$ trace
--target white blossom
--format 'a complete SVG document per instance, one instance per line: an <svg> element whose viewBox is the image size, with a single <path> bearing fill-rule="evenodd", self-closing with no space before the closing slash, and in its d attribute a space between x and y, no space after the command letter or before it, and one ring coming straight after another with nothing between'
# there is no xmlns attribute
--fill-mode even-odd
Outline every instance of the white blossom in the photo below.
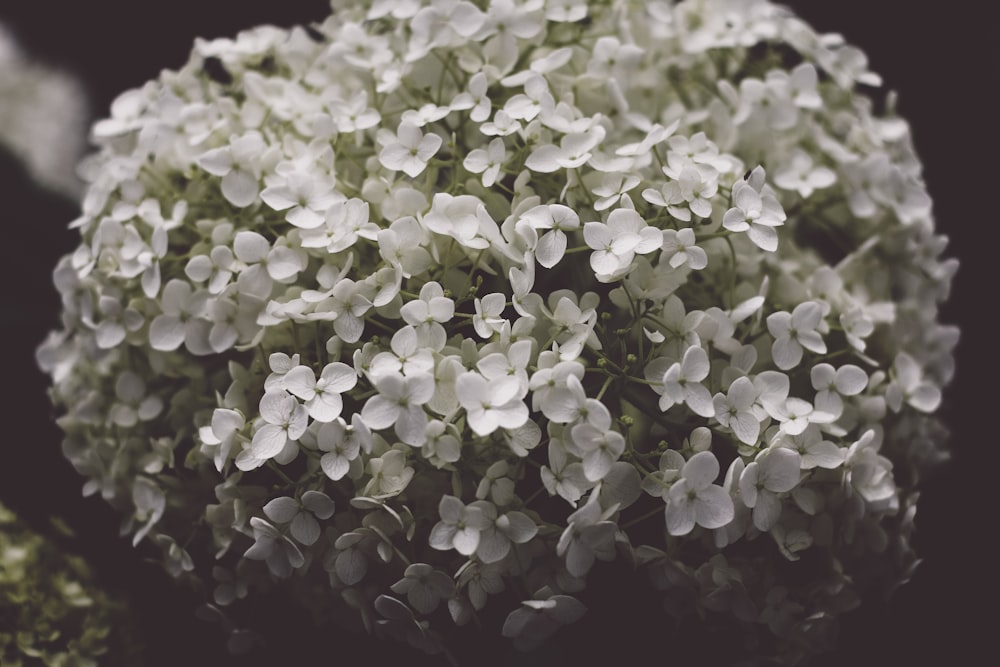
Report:
<svg viewBox="0 0 1000 667"><path fill-rule="evenodd" d="M592 493L585 504L567 518L567 526L560 538L556 552L560 556L566 558L566 568L571 575L582 576L588 572L596 559L612 560L615 554L614 543L616 524L608 519L615 509L602 511L598 499L598 494Z"/></svg>
<svg viewBox="0 0 1000 667"><path fill-rule="evenodd" d="M502 632L522 648L536 645L584 612L572 595L592 583L594 562L622 557L679 618L706 611L734 617L779 659L807 659L851 601L867 596L875 559L891 585L912 565L912 508L926 465L940 458L945 432L937 412L954 368L958 329L938 323L957 267L938 232L907 122L896 115L894 99L873 106L855 85L876 83L863 55L838 35L821 35L771 0L622 3L572 0L374 0L363 4L335 0L331 14L302 29L261 26L229 39L197 40L189 62L118 98L91 135L97 150L80 171L89 185L70 228L80 241L52 274L61 299L60 327L35 353L48 374L66 458L84 479L84 495L100 495L123 513L122 533L158 546L168 572L200 579L205 558L227 561L211 583L237 619L259 591L311 591L314 616L333 619L357 612L364 627L436 653L476 617L507 614ZM781 563L811 555L804 577Z"/></svg>
<svg viewBox="0 0 1000 667"><path fill-rule="evenodd" d="M285 374L282 386L290 393L302 400L311 418L321 422L330 422L340 415L343 405L341 395L354 387L357 382L357 376L352 368L340 362L325 365L318 379L311 368L301 365L294 367Z"/></svg>
<svg viewBox="0 0 1000 667"><path fill-rule="evenodd" d="M366 425L373 430L380 430L393 426L397 435L402 441L415 446L422 445L426 438L427 415L422 406L430 400L434 390L434 377L426 373L404 376L394 373L388 373L377 377L372 381L379 393L367 400L360 414Z"/></svg>
<svg viewBox="0 0 1000 667"><path fill-rule="evenodd" d="M772 355L778 368L785 370L793 368L801 362L804 348L817 354L826 354L827 347L819 331L823 318L823 312L821 304L815 301L806 301L796 306L792 313L781 311L769 315L767 319L767 327L774 339L772 346Z"/></svg>
<svg viewBox="0 0 1000 667"><path fill-rule="evenodd" d="M713 397L713 405L715 412L715 416L721 425L730 428L740 441L749 445L753 445L757 442L760 432L760 421L752 409L759 395L757 390L749 379L744 376L734 381L726 394L718 393Z"/></svg>
<svg viewBox="0 0 1000 667"><path fill-rule="evenodd" d="M426 134L422 133L418 127L409 122L404 121L399 125L395 139L384 147L378 156L382 165L389 169L402 171L412 178L417 177L426 168L428 160L437 152L443 142L440 136L432 132Z"/></svg>
<svg viewBox="0 0 1000 667"><path fill-rule="evenodd" d="M766 251L775 251L778 246L778 238L775 227L783 225L786 215L774 195L763 188L764 172L758 167L751 175L750 181L737 181L732 187L732 199L734 207L727 210L723 219L723 227L734 232L746 232L755 245Z"/></svg>
<svg viewBox="0 0 1000 667"><path fill-rule="evenodd" d="M770 448L761 452L755 460L747 465L740 477L740 493L746 506L753 509L753 523L760 531L767 531L775 525L782 511L782 494L789 492L799 483L801 459L797 452L786 448Z"/></svg>
<svg viewBox="0 0 1000 667"><path fill-rule="evenodd" d="M715 455L707 451L696 454L685 462L678 478L670 487L665 513L667 529L671 535L684 535L690 532L696 524L711 529L719 528L727 524L733 517L733 503L729 494L720 486L713 484L719 473L719 466Z"/></svg>
<svg viewBox="0 0 1000 667"><path fill-rule="evenodd" d="M466 506L457 497L446 495L441 498L438 509L441 520L432 528L429 540L430 546L439 550L448 550L453 548L461 554L468 556L476 551L483 531L488 527L490 522L480 506L472 505Z"/></svg>
<svg viewBox="0 0 1000 667"><path fill-rule="evenodd" d="M898 412L901 408L904 401L911 406L923 412L933 412L941 402L941 391L935 384L924 379L919 363L911 356L903 351L896 355L893 369L895 374L894 379L886 389L886 402L893 411Z"/></svg>

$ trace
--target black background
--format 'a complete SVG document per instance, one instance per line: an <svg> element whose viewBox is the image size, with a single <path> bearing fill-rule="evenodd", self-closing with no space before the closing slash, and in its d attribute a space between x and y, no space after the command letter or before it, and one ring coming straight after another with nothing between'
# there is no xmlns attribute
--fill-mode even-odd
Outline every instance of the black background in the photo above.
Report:
<svg viewBox="0 0 1000 667"><path fill-rule="evenodd" d="M844 619L840 646L819 665L940 664L970 665L991 662L974 650L996 626L997 518L988 485L995 476L997 434L995 326L1000 282L986 266L995 253L1000 197L996 184L997 115L990 103L997 87L997 46L982 4L975 2L898 2L850 0L815 2L800 0L788 4L821 32L839 32L868 53L873 69L900 95L899 110L911 123L940 229L952 238L948 253L962 262L943 320L962 326L956 379L946 393L944 410L952 429L953 460L926 480L917 518L917 546L924 562L911 583L887 604L873 603ZM57 325L58 299L49 276L57 258L77 245L64 225L76 215L74 205L38 190L9 156L0 151L0 217L2 358L0 388L0 498L35 526L44 529L49 516L62 516L79 534L68 546L91 558L106 586L131 597L134 620L147 647L145 665L330 664L357 657L375 664L408 658L410 664L423 664L424 658L392 645L325 631L317 635L302 618L281 613L270 619L289 639L235 661L227 658L216 630L192 618L193 594L177 589L158 567L142 561L150 552L133 550L118 534L118 518L97 498L80 498L81 481L58 452L59 437L45 394L47 380L35 367L33 352L48 330ZM185 62L193 38L227 36L262 22L285 26L323 18L328 5L322 0L248 1L174 0L170 2L1 0L0 16L34 57L76 73L88 87L95 118L104 117L115 95ZM557 636L560 642L517 664L606 664L617 657L634 658L648 651L657 664L698 664L697 653L675 655L670 639L660 637L653 615L636 623L616 610L645 605L634 588L597 576L597 598L584 620ZM471 664L515 663L509 649L485 641Z"/></svg>

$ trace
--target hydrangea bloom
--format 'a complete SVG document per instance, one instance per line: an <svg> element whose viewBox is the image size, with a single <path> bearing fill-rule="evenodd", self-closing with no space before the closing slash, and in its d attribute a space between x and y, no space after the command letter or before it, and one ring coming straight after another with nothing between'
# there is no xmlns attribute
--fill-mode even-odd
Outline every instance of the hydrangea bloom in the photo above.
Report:
<svg viewBox="0 0 1000 667"><path fill-rule="evenodd" d="M131 516L125 529L162 547L171 572L215 571L220 582L240 580L242 595L215 599L226 615L275 581L360 618L373 630L435 652L487 605L508 605L499 633L531 646L584 613L588 572L622 558L689 592L669 602L673 613L730 614L749 631L774 634L781 659L792 662L823 644L865 571L891 584L907 577L915 559L908 538L918 472L943 432L933 416L952 371L957 329L937 323L938 307L957 265L943 254L905 122L882 123L854 84L878 82L851 47L819 35L769 1L684 0L676 3L415 0L345 4L311 30L263 28L228 39L197 42L187 65L129 94L102 129L78 228L82 245L55 268L65 322L38 350L39 363L52 374L67 456L97 492ZM806 584L793 567L805 552L819 568Z"/></svg>

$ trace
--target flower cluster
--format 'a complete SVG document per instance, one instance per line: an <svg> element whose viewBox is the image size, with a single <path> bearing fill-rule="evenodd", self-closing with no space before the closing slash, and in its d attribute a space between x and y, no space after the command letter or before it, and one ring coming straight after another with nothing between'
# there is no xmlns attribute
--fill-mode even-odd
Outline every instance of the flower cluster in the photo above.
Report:
<svg viewBox="0 0 1000 667"><path fill-rule="evenodd" d="M53 68L24 52L8 27L0 22L0 150L8 151L22 162L28 173L35 181L56 193L75 198L81 194L83 184L74 172L74 167L86 151L86 129L89 113L87 96L81 83L68 72Z"/></svg>
<svg viewBox="0 0 1000 667"><path fill-rule="evenodd" d="M530 647L583 614L587 576L599 561L628 560L646 571L674 614L722 613L778 638L775 649L790 661L823 644L870 578L898 583L915 563L908 541L920 465L936 458L945 432L933 415L951 374L957 330L936 321L957 262L945 259L905 120L877 115L856 86L878 84L860 52L765 1L420 0L340 4L330 17L309 29L260 28L231 39L197 42L187 65L119 98L92 134L100 146L76 228L83 242L55 268L65 325L40 347L38 360L53 378L66 456L87 479L85 493L99 493L129 516L125 531L160 545L167 569L179 576L204 562L215 574L214 608L237 619L241 599L278 580L321 606L353 609L369 628L433 651L489 604L508 605L502 634Z"/></svg>

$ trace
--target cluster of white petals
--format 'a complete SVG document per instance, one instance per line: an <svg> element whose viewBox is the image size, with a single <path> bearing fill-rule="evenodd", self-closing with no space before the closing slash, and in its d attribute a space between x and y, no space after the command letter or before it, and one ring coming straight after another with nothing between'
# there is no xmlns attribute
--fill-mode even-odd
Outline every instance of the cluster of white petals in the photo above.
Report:
<svg viewBox="0 0 1000 667"><path fill-rule="evenodd" d="M339 3L331 17L307 29L263 28L195 45L188 64L120 97L92 133L99 146L78 221L81 245L55 268L65 324L38 349L66 435L64 452L95 492L132 517L125 529L160 546L167 567L178 575L203 562L222 582L212 603L238 622L240 599L276 581L361 616L368 628L435 652L488 604L508 605L502 633L529 647L583 614L588 572L619 559L647 570L675 614L729 613L750 629L777 635L776 650L791 662L824 643L869 580L904 580L916 560L908 541L921 466L936 456L946 433L933 415L952 370L957 331L936 321L958 263L945 258L905 121L876 114L855 84L877 84L858 51L764 0L652 2L545 0L424 0Z"/></svg>
<svg viewBox="0 0 1000 667"><path fill-rule="evenodd" d="M23 163L31 177L49 189L67 196L76 197L81 193L83 184L73 169L86 152L85 139L89 113L87 96L82 84L68 72L56 69L24 52L9 28L0 22L0 149L10 152Z"/></svg>

